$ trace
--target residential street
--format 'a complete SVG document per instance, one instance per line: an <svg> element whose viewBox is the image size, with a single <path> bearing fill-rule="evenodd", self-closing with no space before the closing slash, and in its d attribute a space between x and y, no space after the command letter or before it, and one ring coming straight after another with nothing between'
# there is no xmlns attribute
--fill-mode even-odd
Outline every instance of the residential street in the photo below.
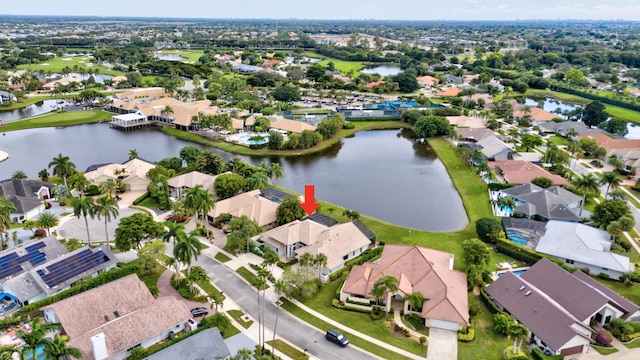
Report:
<svg viewBox="0 0 640 360"><path fill-rule="evenodd" d="M372 355L363 352L352 346L341 348L325 339L324 333L299 320L282 309L279 316L277 331L278 336L302 349L307 349L307 353L313 357L323 359L371 359ZM256 291L239 278L239 276L223 265L218 263L202 253L194 264L204 268L215 286L235 302L249 315L255 319L257 324L258 312L257 295ZM266 303L266 327L271 331L275 322L276 306L271 303Z"/></svg>

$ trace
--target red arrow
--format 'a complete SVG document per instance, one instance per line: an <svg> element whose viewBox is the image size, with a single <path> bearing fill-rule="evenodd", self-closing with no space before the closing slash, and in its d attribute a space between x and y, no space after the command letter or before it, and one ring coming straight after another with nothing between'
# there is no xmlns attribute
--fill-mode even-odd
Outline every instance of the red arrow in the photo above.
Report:
<svg viewBox="0 0 640 360"><path fill-rule="evenodd" d="M300 205L302 208L307 214L307 215L311 215L320 205L316 203L315 202L315 198L314 191L315 193L314 185L305 185L305 202L301 203Z"/></svg>

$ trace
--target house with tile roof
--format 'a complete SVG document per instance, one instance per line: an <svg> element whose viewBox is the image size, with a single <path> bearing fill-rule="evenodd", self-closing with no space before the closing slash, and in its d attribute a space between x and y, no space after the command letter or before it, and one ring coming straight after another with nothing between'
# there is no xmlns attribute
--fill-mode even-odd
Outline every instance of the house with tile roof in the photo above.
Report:
<svg viewBox="0 0 640 360"><path fill-rule="evenodd" d="M50 190L54 187L53 183L36 180L28 180L8 179L0 182L0 196L4 196L13 203L16 208L15 212L10 213L10 218L12 222L16 223L32 219L45 211L43 200L50 197Z"/></svg>
<svg viewBox="0 0 640 360"><path fill-rule="evenodd" d="M239 194L230 198L217 201L214 208L208 212L207 217L212 222L219 218L223 214L228 214L234 217L239 217L244 215L255 221L264 229L273 228L276 223L276 213L279 203L262 196L260 188L252 191Z"/></svg>
<svg viewBox="0 0 640 360"><path fill-rule="evenodd" d="M605 274L616 280L625 273L634 271L634 265L627 256L617 254L610 251L613 240L608 232L586 225L575 222L558 221L554 220L546 222L544 235L539 240L535 250L540 253L550 255L560 259L569 267L580 269L588 269L591 275Z"/></svg>
<svg viewBox="0 0 640 360"><path fill-rule="evenodd" d="M467 278L465 273L453 269L454 260L453 255L445 252L409 245L386 245L379 260L374 263L367 262L361 265L354 265L344 283L340 293L340 300L344 302L351 301L368 304L377 302L375 298L371 295L371 291L382 276L393 275L398 281L398 290L394 293L387 293L383 301L388 312L392 302L397 301L402 302L405 313L412 312L420 315L425 321L425 326L438 328L453 331L457 331L469 323L469 314L467 296ZM411 309L409 301L404 300L405 296L419 291L425 297L420 309Z"/></svg>
<svg viewBox="0 0 640 360"><path fill-rule="evenodd" d="M292 120L281 118L271 119L270 127L270 131L273 130L283 132L288 132L300 134L305 130L315 131L317 127L302 121Z"/></svg>
<svg viewBox="0 0 640 360"><path fill-rule="evenodd" d="M211 195L215 195L214 184L217 175L206 174L196 171L190 172L176 176L167 180L170 196L176 199L181 199L186 191L194 186L199 185Z"/></svg>
<svg viewBox="0 0 640 360"><path fill-rule="evenodd" d="M435 94L435 96L444 97L455 97L459 95L462 90L458 88L455 87L440 91Z"/></svg>
<svg viewBox="0 0 640 360"><path fill-rule="evenodd" d="M513 119L517 120L528 117L530 120L532 125L539 125L551 121L556 118L560 117L557 115L537 107L529 107L529 111L525 111L526 108L520 106L513 111Z"/></svg>
<svg viewBox="0 0 640 360"><path fill-rule="evenodd" d="M308 253L315 257L321 253L327 256L327 263L320 271L320 279L327 280L329 275L343 268L345 262L358 256L372 245L371 239L354 222L340 223L327 226L309 219L297 220L270 230L253 238L257 245L264 245L273 251L285 261L294 258L300 258L303 254Z"/></svg>
<svg viewBox="0 0 640 360"><path fill-rule="evenodd" d="M560 176L550 173L539 166L527 161L521 160L505 160L503 161L490 161L488 165L505 183L517 185L531 183L532 180L539 177L547 178L551 180L553 185L560 186L567 185L568 181Z"/></svg>
<svg viewBox="0 0 640 360"><path fill-rule="evenodd" d="M486 137L476 143L481 147L481 151L486 159L492 161L497 161L508 160L510 155L515 151L512 145L501 140L494 135Z"/></svg>
<svg viewBox="0 0 640 360"><path fill-rule="evenodd" d="M580 211L582 202L582 198L559 186L554 186L544 189L536 185L528 183L517 186L511 188L503 189L498 192L497 197L510 196L514 198L516 205L513 210L515 214L529 219L541 221L559 220L573 222L578 222L581 220Z"/></svg>
<svg viewBox="0 0 640 360"><path fill-rule="evenodd" d="M579 135L579 139L587 138L595 140L598 146L605 148L607 151L607 155L610 156L609 154L615 150L626 149L636 149L640 148L640 139L634 139L614 138L608 135L604 134L589 134L580 136Z"/></svg>
<svg viewBox="0 0 640 360"><path fill-rule="evenodd" d="M609 323L616 318L632 321L640 320L640 307L593 280L590 276L579 271L569 273L549 260L543 258L519 276L509 271L485 288L487 294L493 299L497 306L510 314L518 321L529 329L531 342L558 355L567 355L587 352L593 330L589 327L592 321L601 326Z"/></svg>
<svg viewBox="0 0 640 360"><path fill-rule="evenodd" d="M162 340L167 339L170 333L174 334L184 330L191 314L185 303L172 296L155 298L137 275L132 274L103 285L49 305L43 308L45 322L60 323L64 332L70 337L69 346L77 348L82 352L81 359L112 360L121 360L127 358L135 347L146 348Z"/></svg>
<svg viewBox="0 0 640 360"><path fill-rule="evenodd" d="M151 163L138 158L134 158L121 164L108 164L97 167L96 169L89 170L83 175L93 184L99 185L109 180L125 183L127 191L146 191L148 185L151 181L147 176L148 171L156 167Z"/></svg>

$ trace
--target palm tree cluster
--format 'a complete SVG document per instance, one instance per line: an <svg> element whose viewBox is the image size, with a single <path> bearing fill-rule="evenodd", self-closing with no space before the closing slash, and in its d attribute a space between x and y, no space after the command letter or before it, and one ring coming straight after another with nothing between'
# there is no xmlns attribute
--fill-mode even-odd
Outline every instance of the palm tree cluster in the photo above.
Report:
<svg viewBox="0 0 640 360"><path fill-rule="evenodd" d="M327 265L328 260L327 256L323 253L319 253L315 256L310 253L305 253L300 256L299 263L300 265L306 272L308 274L311 267L317 268L318 273L318 278L320 278L322 269L324 267Z"/></svg>
<svg viewBox="0 0 640 360"><path fill-rule="evenodd" d="M3 247L2 243L4 240L8 240L8 229L10 229L12 221L11 222L10 214L16 210L15 204L9 200L8 200L6 196L0 196L0 251ZM2 238L4 234L4 239Z"/></svg>
<svg viewBox="0 0 640 360"><path fill-rule="evenodd" d="M36 318L30 322L30 331L28 332L21 329L17 331L18 338L23 342L23 346L0 346L0 359L15 359L16 354L19 359L35 359L39 358L37 354L39 349L42 349L45 359L68 359L69 357L78 358L82 357L81 350L68 346L69 337L65 335L61 335L56 332L62 328L60 324L56 323L46 323L40 318ZM50 337L53 332L53 337Z"/></svg>
<svg viewBox="0 0 640 360"><path fill-rule="evenodd" d="M78 218L83 217L85 222L85 226L87 234L87 242L90 247L91 245L91 240L88 222L88 217L95 218L104 218L105 234L106 241L111 249L111 245L109 238L107 225L111 220L116 218L119 214L119 208L116 200L108 195L101 197L96 200L94 198L82 195L82 196L73 199L71 203L74 215Z"/></svg>

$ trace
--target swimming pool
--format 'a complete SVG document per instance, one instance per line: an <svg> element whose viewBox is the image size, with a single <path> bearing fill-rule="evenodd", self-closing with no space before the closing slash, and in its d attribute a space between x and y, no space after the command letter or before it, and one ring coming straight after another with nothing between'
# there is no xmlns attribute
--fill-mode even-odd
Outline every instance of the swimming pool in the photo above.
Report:
<svg viewBox="0 0 640 360"><path fill-rule="evenodd" d="M232 142L236 142L240 144L245 146L256 145L263 145L269 143L269 134L259 133L261 134L236 134L230 135L227 139L227 141Z"/></svg>
<svg viewBox="0 0 640 360"><path fill-rule="evenodd" d="M528 244L528 239L521 234L520 232L512 230L507 230L506 232L507 238L513 242L522 246L527 246Z"/></svg>
<svg viewBox="0 0 640 360"><path fill-rule="evenodd" d="M508 271L502 272L497 274L499 278L500 277L505 274L503 273L510 272L517 276L521 276L525 271L526 273L526 269L520 269L522 270Z"/></svg>

